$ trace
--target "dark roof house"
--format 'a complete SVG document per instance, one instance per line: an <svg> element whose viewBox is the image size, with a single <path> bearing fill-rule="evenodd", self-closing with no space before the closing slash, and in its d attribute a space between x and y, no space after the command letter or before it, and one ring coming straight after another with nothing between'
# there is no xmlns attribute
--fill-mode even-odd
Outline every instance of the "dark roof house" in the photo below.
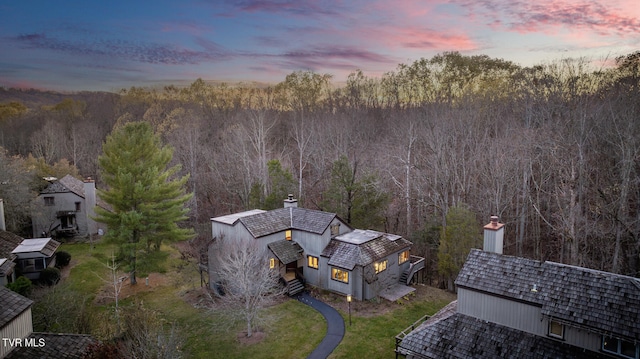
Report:
<svg viewBox="0 0 640 359"><path fill-rule="evenodd" d="M396 352L409 358L494 358L498 357L519 358L639 358L640 351L640 280L632 277L552 262L545 262L474 249L470 253L457 279L458 299L452 308L424 323L403 338L396 347ZM493 235L485 229L485 241Z"/></svg>

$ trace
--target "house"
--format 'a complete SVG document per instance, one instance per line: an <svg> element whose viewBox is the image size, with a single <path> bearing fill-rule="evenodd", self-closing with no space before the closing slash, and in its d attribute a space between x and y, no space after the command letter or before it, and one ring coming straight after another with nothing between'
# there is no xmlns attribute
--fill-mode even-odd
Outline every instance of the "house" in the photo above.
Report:
<svg viewBox="0 0 640 359"><path fill-rule="evenodd" d="M212 218L212 238L249 238L257 240L271 255L270 266L279 271L281 276L288 284L290 295L302 289L302 284L308 284L362 300L393 294L405 295L414 289L406 286L416 272L424 267L424 258L409 255L412 243L400 236L369 230L353 229L334 213L297 207L297 202L291 194L284 202L284 207L269 211L253 210ZM215 277L214 260L210 246L209 261L210 286L215 289L220 279Z"/></svg>
<svg viewBox="0 0 640 359"><path fill-rule="evenodd" d="M55 255L56 251L61 244L51 238L35 238L33 239L24 239L11 253L15 255L16 266L18 273L32 280L39 279L41 270L55 265Z"/></svg>
<svg viewBox="0 0 640 359"><path fill-rule="evenodd" d="M10 232L6 231L4 215L3 199L0 199L0 286L5 286L15 280L16 276L14 268L15 268L15 260L17 256L11 252L23 241L23 238Z"/></svg>
<svg viewBox="0 0 640 359"><path fill-rule="evenodd" d="M34 302L4 287L0 287L0 334L2 341L0 345L0 359L35 358L83 358L89 347L97 341L90 336L79 334L47 333L34 333L33 329L31 307Z"/></svg>
<svg viewBox="0 0 640 359"><path fill-rule="evenodd" d="M106 205L96 195L95 181L88 177L84 182L70 175L67 175L60 180L52 179L50 184L39 194L35 201L35 209L32 215L33 233L34 237L42 237L53 236L57 237L84 236L96 234L100 228L100 224L93 219L95 215L94 208L98 206L107 209Z"/></svg>
<svg viewBox="0 0 640 359"><path fill-rule="evenodd" d="M472 249L457 278L458 300L453 303L403 337L397 337L396 355L402 355L408 358L494 358L498 357L521 358L640 358L640 279L632 277L552 262L545 262L500 254L503 228L495 216L489 225L485 226L485 251Z"/></svg>

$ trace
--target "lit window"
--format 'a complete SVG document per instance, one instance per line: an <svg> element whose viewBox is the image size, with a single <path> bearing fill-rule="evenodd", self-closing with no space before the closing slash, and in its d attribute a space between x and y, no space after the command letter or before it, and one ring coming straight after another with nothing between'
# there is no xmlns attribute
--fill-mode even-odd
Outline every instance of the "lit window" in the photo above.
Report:
<svg viewBox="0 0 640 359"><path fill-rule="evenodd" d="M375 273L379 273L385 270L386 270L387 266L388 260L386 260L379 262L375 262L374 265Z"/></svg>
<svg viewBox="0 0 640 359"><path fill-rule="evenodd" d="M335 268L332 268L332 279L346 283L348 283L348 272L344 270Z"/></svg>
<svg viewBox="0 0 640 359"><path fill-rule="evenodd" d="M557 338L564 339L564 325L556 321L552 320L549 323L549 333L548 331L549 336L555 337Z"/></svg>
<svg viewBox="0 0 640 359"><path fill-rule="evenodd" d="M44 198L44 202L45 206L54 206L55 204L55 197L49 196L45 197Z"/></svg>
<svg viewBox="0 0 640 359"><path fill-rule="evenodd" d="M399 258L398 261L400 265L408 260L409 260L410 254L409 250L405 251L404 251L399 254Z"/></svg>
<svg viewBox="0 0 640 359"><path fill-rule="evenodd" d="M632 342L626 341L616 338L603 336L602 347L603 351L612 353L628 358L638 358L640 355L640 346L635 344Z"/></svg>
<svg viewBox="0 0 640 359"><path fill-rule="evenodd" d="M330 230L331 236L335 236L339 234L339 231L340 225L338 222L337 224L333 224L330 226Z"/></svg>
<svg viewBox="0 0 640 359"><path fill-rule="evenodd" d="M308 267L316 269L318 269L318 257L310 256L309 254L308 259Z"/></svg>
<svg viewBox="0 0 640 359"><path fill-rule="evenodd" d="M286 230L285 233L285 239L287 240L291 240L292 238L292 231L290 230Z"/></svg>
<svg viewBox="0 0 640 359"><path fill-rule="evenodd" d="M269 265L270 269L276 268L275 267L275 260L274 258L270 258L269 263Z"/></svg>

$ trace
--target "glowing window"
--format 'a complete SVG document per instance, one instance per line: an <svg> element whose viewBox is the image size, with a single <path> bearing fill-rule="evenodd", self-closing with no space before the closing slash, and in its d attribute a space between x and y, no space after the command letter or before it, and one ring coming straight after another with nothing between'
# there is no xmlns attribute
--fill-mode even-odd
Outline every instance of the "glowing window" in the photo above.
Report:
<svg viewBox="0 0 640 359"><path fill-rule="evenodd" d="M290 230L286 230L285 233L285 239L287 240L291 240L292 238L292 231Z"/></svg>
<svg viewBox="0 0 640 359"><path fill-rule="evenodd" d="M270 258L269 263L269 265L270 269L276 268L275 267L275 260L274 258Z"/></svg>
<svg viewBox="0 0 640 359"><path fill-rule="evenodd" d="M346 283L348 283L348 272L344 270L336 268L332 268L332 272L331 273L332 279Z"/></svg>
<svg viewBox="0 0 640 359"><path fill-rule="evenodd" d="M308 259L308 267L316 269L318 269L318 257L310 256L309 254Z"/></svg>
<svg viewBox="0 0 640 359"><path fill-rule="evenodd" d="M551 320L549 324L549 332L548 334L553 337L564 339L564 325L556 321L552 320Z"/></svg>
<svg viewBox="0 0 640 359"><path fill-rule="evenodd" d="M376 273L379 273L387 269L388 260L384 260L384 261L374 263L374 268Z"/></svg>
<svg viewBox="0 0 640 359"><path fill-rule="evenodd" d="M398 261L400 265L408 260L409 260L410 254L409 250L405 251L404 251L399 254L399 258Z"/></svg>

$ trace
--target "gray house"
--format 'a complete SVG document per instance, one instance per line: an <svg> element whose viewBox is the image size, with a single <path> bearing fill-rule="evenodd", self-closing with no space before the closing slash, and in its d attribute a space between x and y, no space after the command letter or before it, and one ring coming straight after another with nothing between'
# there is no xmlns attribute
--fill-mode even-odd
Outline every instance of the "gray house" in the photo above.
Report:
<svg viewBox="0 0 640 359"><path fill-rule="evenodd" d="M397 337L396 354L410 358L571 358L640 358L640 280L636 278L552 262L544 262L473 249L470 253L457 279L458 299L405 336ZM502 250L492 239L502 240L502 224L485 226L485 249Z"/></svg>
<svg viewBox="0 0 640 359"><path fill-rule="evenodd" d="M96 197L95 182L90 178L82 181L70 175L67 175L61 179L52 181L37 197L32 215L33 231L34 237L42 237L53 236L57 237L84 236L97 233L100 225L91 218L95 216L94 207L98 206L107 209L106 205Z"/></svg>
<svg viewBox="0 0 640 359"><path fill-rule="evenodd" d="M284 203L284 208L268 211L254 210L211 218L213 238L253 238L269 249L271 268L279 271L281 276L288 284L290 295L301 290L304 283L346 295L350 295L359 300L365 300L384 295L391 290L395 293L407 294L414 289L406 286L416 272L424 267L424 259L410 255L411 243L400 236L369 230L355 230L335 214L321 211L301 208L297 207L297 202L291 195ZM213 289L221 278L215 278L213 254L210 246L209 261L210 284Z"/></svg>
<svg viewBox="0 0 640 359"><path fill-rule="evenodd" d="M12 252L17 258L15 259L17 266L18 273L32 280L40 279L40 272L44 269L55 265L55 254L61 243L49 238L35 238L33 239L24 239Z"/></svg>

